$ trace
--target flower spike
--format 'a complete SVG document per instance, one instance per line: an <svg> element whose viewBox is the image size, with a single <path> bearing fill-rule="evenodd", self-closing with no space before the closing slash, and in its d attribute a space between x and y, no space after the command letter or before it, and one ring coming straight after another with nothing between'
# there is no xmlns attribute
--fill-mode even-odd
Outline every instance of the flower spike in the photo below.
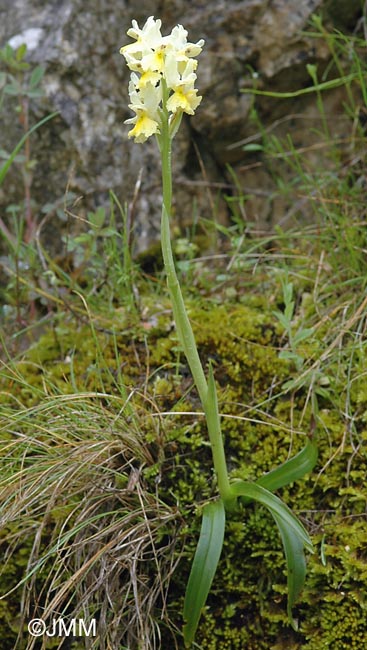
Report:
<svg viewBox="0 0 367 650"><path fill-rule="evenodd" d="M195 87L197 62L194 57L199 55L205 42L202 38L196 43L187 42L187 32L182 25L177 25L168 36L161 36L161 21L150 16L140 30L137 21L132 20L132 26L126 33L136 41L119 49L132 73L129 86L130 102L129 106L136 115L125 122L135 126L128 132L128 137L133 137L136 142L144 142L152 135L160 133L160 125L163 107L163 94L162 87L164 84L166 97L165 108L169 114L170 123L174 125L171 130L171 137L176 133L183 113L193 115L202 98Z"/></svg>

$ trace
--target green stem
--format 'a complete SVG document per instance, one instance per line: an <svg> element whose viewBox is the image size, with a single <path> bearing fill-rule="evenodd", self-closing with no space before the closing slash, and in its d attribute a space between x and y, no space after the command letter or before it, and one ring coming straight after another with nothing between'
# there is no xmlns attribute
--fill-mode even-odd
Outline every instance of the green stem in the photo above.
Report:
<svg viewBox="0 0 367 650"><path fill-rule="evenodd" d="M160 141L162 164L162 175L163 197L161 228L161 239L162 253L167 279L168 288L171 296L174 318L180 342L183 348L199 393L200 400L205 406L207 395L207 383L198 352L190 321L188 317L176 272L172 251L170 235L169 218L171 213L172 199L171 143L171 139L169 131L169 118L166 106L167 97L163 97L163 114ZM163 86L163 94L167 92Z"/></svg>
<svg viewBox="0 0 367 650"><path fill-rule="evenodd" d="M172 250L170 234L169 217L171 213L172 195L171 146L172 139L169 128L169 118L166 104L168 97L167 89L163 86L163 101L161 133L158 137L162 161L162 175L163 197L161 228L161 240L162 252L168 287L172 303L173 314L179 340L182 346L190 368L205 414L212 451L215 472L217 476L219 492L224 502L228 507L232 506L231 492L226 463L215 389L214 378L210 383L209 388L198 352L191 324L187 313L175 267Z"/></svg>

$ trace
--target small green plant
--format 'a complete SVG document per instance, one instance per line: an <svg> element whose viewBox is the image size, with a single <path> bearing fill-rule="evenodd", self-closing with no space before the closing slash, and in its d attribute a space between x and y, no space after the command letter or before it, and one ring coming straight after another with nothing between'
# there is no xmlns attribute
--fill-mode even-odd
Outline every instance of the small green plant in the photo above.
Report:
<svg viewBox="0 0 367 650"><path fill-rule="evenodd" d="M54 273L56 278L63 277L71 289L81 291L88 298L97 295L99 299L103 296L107 299L109 305L113 304L116 300L127 308L130 313L136 311L135 289L134 280L136 267L132 260L131 249L131 236L129 232L127 214L127 208L122 206L115 193L111 190L109 207L100 206L94 211L88 211L85 219L79 220L85 227L83 231L62 236L66 252L70 257L73 271L72 276L67 276L63 271L50 257L47 252L43 251L44 256L49 266L50 273ZM116 212L121 219L124 226L121 234L116 224Z"/></svg>
<svg viewBox="0 0 367 650"><path fill-rule="evenodd" d="M17 100L13 110L22 128L23 135L11 152L0 149L0 186L3 184L11 166L15 163L19 166L23 180L24 200L20 205L9 205L6 209L6 219L0 218L0 235L7 245L9 252L7 269L11 277L8 284L8 290L14 291L18 323L22 321L20 308L21 300L21 294L20 277L25 270L34 269L36 256L34 247L30 244L34 237L38 223L33 211L31 191L34 170L37 162L31 157L30 136L52 118L56 116L57 112L52 113L30 127L29 122L29 105L31 100L42 96L43 92L41 86L44 70L41 66L36 66L32 71L30 64L25 61L27 49L25 44L21 45L15 50L8 43L0 52L0 61L5 70L0 73L0 110L4 110L3 104L5 97L9 96ZM33 304L31 299L31 310Z"/></svg>
<svg viewBox="0 0 367 650"><path fill-rule="evenodd" d="M313 333L315 329L304 327L301 323L295 332L295 327L293 321L295 314L295 302L293 294L293 283L289 282L287 278L282 279L282 285L284 305L284 309L282 312L277 310L273 312L275 316L284 328L289 344L289 349L285 349L280 352L279 357L291 360L295 364L297 371L301 371L304 363L304 359L300 352L299 347L300 343L306 341Z"/></svg>
<svg viewBox="0 0 367 650"><path fill-rule="evenodd" d="M29 127L29 104L32 99L41 97L43 93L41 85L45 69L41 66L36 66L32 71L30 65L25 59L27 52L27 44L22 44L15 51L8 43L0 52L0 59L5 69L0 75L0 110L2 109L5 96L10 96L17 99L14 109L24 134L16 146L10 153L1 148L0 157L4 162L0 168L0 186L11 166L16 161L21 167L24 189L24 204L23 208L25 224L23 237L26 242L30 241L35 234L36 222L32 211L31 190L33 175L36 162L31 156L30 141L30 135L37 129L57 114L56 112L39 121L35 126ZM0 220L0 227L7 239L11 238L11 234L4 222Z"/></svg>
<svg viewBox="0 0 367 650"><path fill-rule="evenodd" d="M120 49L132 73L129 86L130 107L136 114L126 122L134 125L129 134L138 143L144 142L155 134L161 155L163 196L161 231L162 253L177 334L190 368L205 415L220 497L204 506L202 528L187 587L183 613L185 646L191 647L216 570L222 549L226 516L239 510L250 501L258 501L270 511L279 529L286 557L288 572L288 614L293 628L298 626L292 615L292 608L303 587L306 570L304 550L313 551L312 543L306 530L295 516L273 491L301 477L312 469L316 461L317 451L314 442L308 439L304 448L296 457L289 460L254 483L239 480L231 481L228 473L221 428L215 379L211 363L206 376L200 357L176 272L170 236L170 221L172 198L172 181L171 158L172 142L179 128L183 113L193 114L201 100L195 87L197 62L195 58L201 51L205 41L201 40L195 44L187 42L187 31L180 25L176 26L168 36L161 36L161 21L150 16L141 30L135 20L127 33L136 41ZM287 324L291 317L292 303L291 296L287 295L288 305Z"/></svg>

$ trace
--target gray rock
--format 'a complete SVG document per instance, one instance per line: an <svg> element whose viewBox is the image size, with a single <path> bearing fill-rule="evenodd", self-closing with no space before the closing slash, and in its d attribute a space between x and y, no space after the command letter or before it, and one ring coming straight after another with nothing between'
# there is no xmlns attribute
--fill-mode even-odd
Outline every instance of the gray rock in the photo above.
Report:
<svg viewBox="0 0 367 650"><path fill-rule="evenodd" d="M179 22L185 26L192 42L204 37L207 42L199 60L198 84L203 100L195 116L186 120L175 141L175 201L174 216L179 223L190 222L194 211L206 217L213 217L212 210L216 203L216 218L224 222L228 217L227 204L217 200L218 188L232 184L226 165L231 163L245 190L253 189L250 220L263 224L280 218L270 205L267 194L270 178L265 166L256 169L256 157L244 153L241 143L254 135L254 126L248 118L254 99L240 90L255 82L273 90L289 90L310 82L305 66L309 62L326 62L330 56L323 42L305 34L311 15L323 8L328 20L341 21L349 27L354 25L361 7L359 1L342 2L335 0L256 0L204 2L197 0L187 3L182 0L144 1L136 8L122 0L0 0L0 45L27 43L29 61L45 65L45 98L32 102L31 123L57 109L60 114L32 136L32 155L37 161L32 190L36 211L62 197L67 188L80 198L71 211L76 220L98 205L108 204L109 189L114 189L122 204L131 202L140 171L142 180L135 207L135 241L137 250L143 250L158 236L161 196L159 159L154 139L139 145L128 139L124 120L130 116L127 91L129 72L119 51L120 46L129 42L126 32L134 17L141 26L149 15L162 18L163 34ZM261 99L256 103L266 125L285 118L289 112L312 112L315 98L291 103ZM1 199L2 205L22 200L22 185L15 171L6 178ZM11 148L17 141L20 131L10 107L5 113L4 147ZM300 145L309 138L309 124L306 120L306 133L298 133ZM52 228L57 231L60 224L57 216L51 216Z"/></svg>

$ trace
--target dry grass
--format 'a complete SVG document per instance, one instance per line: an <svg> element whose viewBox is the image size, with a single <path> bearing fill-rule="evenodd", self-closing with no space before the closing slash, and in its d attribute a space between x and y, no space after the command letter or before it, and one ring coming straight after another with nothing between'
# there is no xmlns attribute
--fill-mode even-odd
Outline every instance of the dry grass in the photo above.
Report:
<svg viewBox="0 0 367 650"><path fill-rule="evenodd" d="M17 562L15 554L27 552L27 570L12 588L20 593L19 634L15 648L35 648L36 638L24 637L25 624L32 618L41 618L47 623L53 619L75 617L98 620L97 638L83 638L83 647L116 650L122 647L148 649L158 647L159 631L157 620L168 619L165 609L166 596L170 578L180 551L175 552L182 520L176 508L167 505L160 500L156 491L148 487L144 477L144 469L154 466L156 462L139 427L139 414L126 415L122 399L102 394L77 394L46 399L39 406L28 409L9 410L2 418L2 466L0 489L2 544L5 551L4 574L10 562Z"/></svg>

